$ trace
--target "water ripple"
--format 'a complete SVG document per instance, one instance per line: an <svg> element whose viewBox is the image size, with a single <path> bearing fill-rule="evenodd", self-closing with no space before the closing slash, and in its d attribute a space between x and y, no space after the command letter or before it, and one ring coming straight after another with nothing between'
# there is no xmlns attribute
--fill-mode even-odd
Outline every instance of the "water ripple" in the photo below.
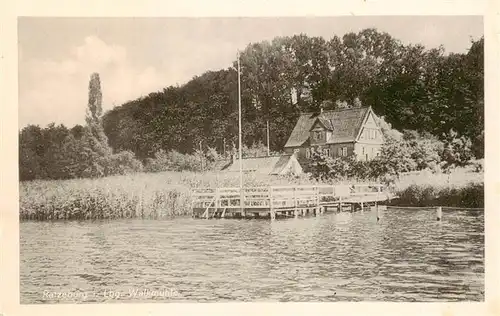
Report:
<svg viewBox="0 0 500 316"><path fill-rule="evenodd" d="M374 212L328 214L318 217L271 221L174 219L161 221L135 220L79 222L24 222L20 223L21 271L21 303L109 302L118 301L138 302L159 301L166 302L189 301L197 302L220 301L484 301L484 216L457 211L446 213L443 222L435 222L432 212L395 210L384 214L382 220L377 222ZM157 295L165 290L175 291L176 295Z"/></svg>

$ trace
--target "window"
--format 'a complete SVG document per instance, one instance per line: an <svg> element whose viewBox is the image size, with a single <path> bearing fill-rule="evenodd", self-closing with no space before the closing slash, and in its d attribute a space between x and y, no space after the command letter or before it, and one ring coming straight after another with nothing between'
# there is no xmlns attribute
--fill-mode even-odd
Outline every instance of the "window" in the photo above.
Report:
<svg viewBox="0 0 500 316"><path fill-rule="evenodd" d="M306 158L310 158L311 156L311 152L309 148L306 148Z"/></svg>
<svg viewBox="0 0 500 316"><path fill-rule="evenodd" d="M325 148L324 150L323 148L323 154L327 156L330 156L330 149L329 148Z"/></svg>
<svg viewBox="0 0 500 316"><path fill-rule="evenodd" d="M313 134L314 136L312 137L316 140L321 140L322 136L321 138L321 131L314 131Z"/></svg>
<svg viewBox="0 0 500 316"><path fill-rule="evenodd" d="M347 156L347 147L342 147L342 156Z"/></svg>
<svg viewBox="0 0 500 316"><path fill-rule="evenodd" d="M364 156L365 152L365 148L363 145L362 149L362 153Z"/></svg>
<svg viewBox="0 0 500 316"><path fill-rule="evenodd" d="M339 147L338 150L338 156L342 156L342 148Z"/></svg>

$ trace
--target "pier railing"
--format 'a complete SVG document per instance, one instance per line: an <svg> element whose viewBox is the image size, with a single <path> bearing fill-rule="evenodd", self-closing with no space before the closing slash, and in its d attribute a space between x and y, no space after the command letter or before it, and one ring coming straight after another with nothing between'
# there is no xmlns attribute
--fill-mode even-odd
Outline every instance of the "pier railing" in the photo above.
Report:
<svg viewBox="0 0 500 316"><path fill-rule="evenodd" d="M386 200L388 196L386 186L381 184L364 184L360 185L309 185L287 186L251 187L235 188L197 188L192 190L192 208L214 208L275 209L301 208L342 203L342 202L353 203L353 202L360 203L364 201L379 201Z"/></svg>

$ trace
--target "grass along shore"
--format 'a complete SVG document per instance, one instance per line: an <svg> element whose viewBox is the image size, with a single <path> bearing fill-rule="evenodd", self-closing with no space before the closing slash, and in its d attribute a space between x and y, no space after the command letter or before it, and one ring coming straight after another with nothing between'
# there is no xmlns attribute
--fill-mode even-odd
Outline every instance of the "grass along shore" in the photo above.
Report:
<svg viewBox="0 0 500 316"><path fill-rule="evenodd" d="M26 181L20 183L20 219L25 220L91 219L131 218L162 218L190 214L190 189L201 187L224 187L239 186L239 178L237 173L221 173L209 172L205 173L183 172L162 172L158 173L143 173L94 179L81 179L48 181L44 180ZM301 178L293 180L268 176L244 175L245 185L254 186L297 184L311 184L315 182L306 178Z"/></svg>
<svg viewBox="0 0 500 316"><path fill-rule="evenodd" d="M162 172L158 173L143 173L94 179L85 179L46 181L26 181L20 183L20 220L50 220L73 219L77 220L94 219L133 218L164 218L190 214L190 189L201 187L239 187L238 173L227 173ZM423 172L410 174L401 176L392 189L400 198L394 201L400 205L427 206L435 205L473 207L481 207L484 200L483 173L475 173L466 169L457 169L451 176L453 185L447 184L448 175ZM249 174L244 176L245 186L289 185L320 184L309 177L292 178ZM345 180L328 184L354 183L353 181Z"/></svg>
<svg viewBox="0 0 500 316"><path fill-rule="evenodd" d="M403 175L395 184L393 191L398 198L391 201L391 205L404 206L420 206L424 207L431 206L443 206L469 208L484 208L484 172L474 172L472 167L456 168L449 174L439 173L435 173L424 171Z"/></svg>

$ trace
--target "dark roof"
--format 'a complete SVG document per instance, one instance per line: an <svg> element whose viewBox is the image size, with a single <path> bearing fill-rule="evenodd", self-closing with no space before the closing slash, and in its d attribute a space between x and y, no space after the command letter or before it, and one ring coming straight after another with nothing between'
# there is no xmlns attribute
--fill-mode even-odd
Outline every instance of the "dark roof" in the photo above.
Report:
<svg viewBox="0 0 500 316"><path fill-rule="evenodd" d="M324 115L320 114L322 115L318 116L311 126L311 128L313 127L316 120L320 120L318 121L327 129L331 131L333 131L334 128L331 120L327 118Z"/></svg>
<svg viewBox="0 0 500 316"><path fill-rule="evenodd" d="M364 119L372 107L362 107L360 108L354 108L325 111L319 114L317 113L302 113L299 118L285 146L286 147L298 147L303 145L309 138L310 134L310 130L318 118L324 126L333 131L332 132L332 143L354 142L358 135Z"/></svg>

